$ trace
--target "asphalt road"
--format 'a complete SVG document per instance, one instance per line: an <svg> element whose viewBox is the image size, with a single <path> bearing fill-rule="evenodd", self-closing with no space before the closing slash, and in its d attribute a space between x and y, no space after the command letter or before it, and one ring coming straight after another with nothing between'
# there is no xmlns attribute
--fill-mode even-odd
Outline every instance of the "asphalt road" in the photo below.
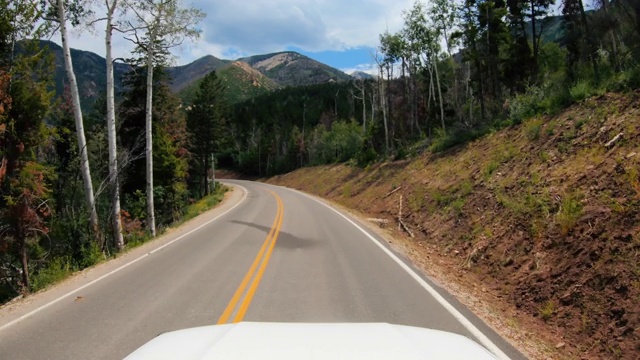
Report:
<svg viewBox="0 0 640 360"><path fill-rule="evenodd" d="M431 328L462 334L478 342L502 358L525 358L447 294L421 275L404 259L390 250L383 241L350 218L314 199L289 189L245 181L227 181L238 186L229 200L223 206L168 234L159 240L28 300L0 309L0 359L121 359L152 338L164 332L190 327L242 321L315 322L382 322Z"/></svg>

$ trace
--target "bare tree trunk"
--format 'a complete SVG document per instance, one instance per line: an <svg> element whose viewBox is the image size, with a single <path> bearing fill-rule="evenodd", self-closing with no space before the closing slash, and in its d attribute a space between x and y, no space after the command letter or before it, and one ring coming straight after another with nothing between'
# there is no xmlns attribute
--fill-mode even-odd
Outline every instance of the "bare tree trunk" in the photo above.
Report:
<svg viewBox="0 0 640 360"><path fill-rule="evenodd" d="M107 12L107 21L105 38L106 52L107 90L106 91L107 113L107 128L108 142L109 164L109 178L112 194L112 208L114 239L116 249L123 250L124 244L122 230L120 201L117 154L116 135L115 102L114 97L114 69L112 55L112 23L114 11L117 7L118 0L114 0L108 7Z"/></svg>
<svg viewBox="0 0 640 360"><path fill-rule="evenodd" d="M588 23L588 21L582 0L578 1L578 2L581 15L581 19L584 30L587 36L587 45L589 54L589 58L591 62L596 80L598 83L600 80L599 68L598 66L596 57L595 41L594 37L592 35L592 31Z"/></svg>
<svg viewBox="0 0 640 360"><path fill-rule="evenodd" d="M362 100L362 106L363 110L362 119L363 133L366 132L366 94L365 85L364 80L360 87L357 82L354 83L355 89L360 91L360 96L355 96L352 89L351 92L353 98L358 100Z"/></svg>
<svg viewBox="0 0 640 360"><path fill-rule="evenodd" d="M63 0L57 0L58 19L60 24L61 39L66 72L69 82L69 86L71 93L76 130L80 157L80 170L83 180L85 197L90 213L90 224L97 242L99 238L99 233L98 218L96 209L88 156L86 139L84 131L83 120L76 78L73 70L73 66L68 41L68 34L66 24L65 8Z"/></svg>
<svg viewBox="0 0 640 360"><path fill-rule="evenodd" d="M372 84L370 95L371 112L370 117L370 124L374 124L375 118L374 119L376 109L375 105L376 101L375 100L376 96L375 92L375 88Z"/></svg>
<svg viewBox="0 0 640 360"><path fill-rule="evenodd" d="M153 52L154 40L152 35L147 48L147 82L145 130L146 134L146 170L147 186L146 190L147 200L147 226L152 236L156 236L154 207L153 180L153 153L152 130L152 104L153 70Z"/></svg>
<svg viewBox="0 0 640 360"><path fill-rule="evenodd" d="M533 77L535 81L537 81L538 69L538 63L539 51L538 46L539 44L537 40L537 32L536 25L537 21L536 16L536 9L534 0L530 0L531 14L531 20L533 52L534 61L533 66Z"/></svg>
<svg viewBox="0 0 640 360"><path fill-rule="evenodd" d="M205 197L209 195L209 190L208 173L210 164L209 163L209 156L205 154L204 158L203 175L203 197Z"/></svg>
<svg viewBox="0 0 640 360"><path fill-rule="evenodd" d="M20 236L20 256L22 268L22 280L24 288L23 291L30 292L29 270L28 267L28 260L26 244L26 239L22 236Z"/></svg>
<svg viewBox="0 0 640 360"><path fill-rule="evenodd" d="M437 58L433 61L436 78L437 85L438 87L439 99L441 118L441 122L443 130L444 131L446 132L445 122L444 117L444 113L443 100L441 86L439 77L439 73L437 63Z"/></svg>
<svg viewBox="0 0 640 360"><path fill-rule="evenodd" d="M615 29L611 28L608 31L612 45L612 51L611 55L614 68L617 73L621 71L619 60L618 51L617 40L615 32ZM609 0L601 0L601 5L606 17L608 18L611 16L609 12Z"/></svg>
<svg viewBox="0 0 640 360"><path fill-rule="evenodd" d="M361 92L362 91L361 96L362 94L362 98L363 116L363 129L366 133L366 99L365 84L363 81Z"/></svg>
<svg viewBox="0 0 640 360"><path fill-rule="evenodd" d="M381 83L380 90L380 101L383 112L383 119L385 135L385 154L389 153L389 141L388 118L388 114L386 100L384 77L384 72L382 66L380 66L380 85Z"/></svg>

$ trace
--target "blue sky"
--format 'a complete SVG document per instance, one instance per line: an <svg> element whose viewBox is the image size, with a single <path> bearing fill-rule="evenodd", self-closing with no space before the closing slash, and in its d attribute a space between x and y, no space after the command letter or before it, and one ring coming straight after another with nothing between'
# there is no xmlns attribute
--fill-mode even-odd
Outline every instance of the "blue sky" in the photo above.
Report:
<svg viewBox="0 0 640 360"><path fill-rule="evenodd" d="M206 55L213 55L220 58L234 60L241 57L289 50L293 50L349 73L358 70L375 72L371 56L378 44L379 35L387 30L393 33L402 29L404 11L412 7L415 0L188 0L183 3L203 10L207 15L199 26L203 30L200 39L173 49L176 65L184 65ZM97 28L92 32L76 29L70 43L72 47L104 55L103 29ZM114 56L128 58L132 45L117 36L114 40ZM101 16L101 10L94 5L97 18ZM429 7L429 0L422 1Z"/></svg>
<svg viewBox="0 0 640 360"><path fill-rule="evenodd" d="M349 73L355 70L365 70L373 65L370 53L377 47L379 35L387 30L394 32L402 27L402 12L412 6L414 0L248 0L240 1L218 0L187 0L183 3L202 9L208 15L200 25L202 32L200 39L174 49L175 64L183 65L206 55L212 55L225 59L235 59L246 56L289 50L293 50ZM72 47L104 55L103 31L98 24L96 31L74 30L70 43ZM125 58L131 50L131 45L123 39L114 38L114 55ZM100 9L95 7L96 16L100 16Z"/></svg>

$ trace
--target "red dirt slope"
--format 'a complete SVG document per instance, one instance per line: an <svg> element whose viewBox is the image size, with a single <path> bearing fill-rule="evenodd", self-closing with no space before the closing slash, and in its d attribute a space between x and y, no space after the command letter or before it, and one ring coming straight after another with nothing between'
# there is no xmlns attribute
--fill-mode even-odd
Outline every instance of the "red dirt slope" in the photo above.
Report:
<svg viewBox="0 0 640 360"><path fill-rule="evenodd" d="M537 337L551 344L544 355L554 358L612 358L637 359L640 349L640 92L629 94L608 94L573 106L557 116L532 119L522 125L492 134L474 142L441 154L425 154L411 160L386 163L360 169L342 165L308 168L267 180L329 198L370 217L387 219L396 228L402 197L402 221L416 237L410 239L408 252L417 263L442 266L444 273L432 274L460 285L463 293L471 293L489 303L502 323L516 332L511 339Z"/></svg>

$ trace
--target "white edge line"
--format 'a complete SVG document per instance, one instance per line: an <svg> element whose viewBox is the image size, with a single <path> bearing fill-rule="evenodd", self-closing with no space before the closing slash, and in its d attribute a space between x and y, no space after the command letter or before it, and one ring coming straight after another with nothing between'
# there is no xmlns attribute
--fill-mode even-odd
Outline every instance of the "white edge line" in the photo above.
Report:
<svg viewBox="0 0 640 360"><path fill-rule="evenodd" d="M248 190L241 185L233 184L233 186L239 186L244 192L243 196L238 203L223 213L193 229L171 241L151 251L146 253L119 267L84 285L63 295L52 301L35 309L28 313L19 317L0 327L0 331L1 331L13 325L30 317L47 308L92 285L106 278L155 253L184 238L185 237L222 217L240 205L247 197Z"/></svg>
<svg viewBox="0 0 640 360"><path fill-rule="evenodd" d="M322 201L303 192L285 187L287 189L301 194L323 205L339 215L358 229L363 233L390 257L415 280L442 306L467 330L484 346L500 359L505 360L511 359L496 345L451 304L445 299L430 285L419 275L414 271L389 249L383 245L368 232L356 223L340 212Z"/></svg>

